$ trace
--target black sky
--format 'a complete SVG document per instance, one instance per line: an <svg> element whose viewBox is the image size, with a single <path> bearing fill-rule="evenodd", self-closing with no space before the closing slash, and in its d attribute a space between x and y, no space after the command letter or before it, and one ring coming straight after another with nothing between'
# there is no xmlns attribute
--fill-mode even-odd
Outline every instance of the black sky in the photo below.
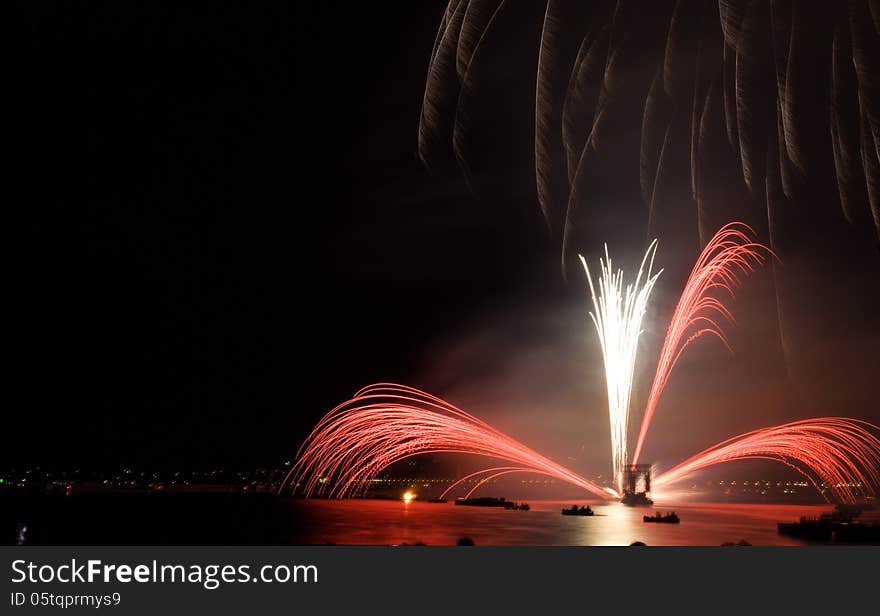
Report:
<svg viewBox="0 0 880 616"><path fill-rule="evenodd" d="M430 176L417 161L415 151L424 74L443 3L398 3L382 10L348 3L176 3L172 6L109 2L80 7L50 3L23 3L15 92L16 208L25 212L24 245L13 269L22 289L13 296L23 345L16 361L25 395L7 412L2 462L142 466L271 464L291 453L319 414L370 380L408 379L430 341L455 329L473 313L517 290L521 269L546 241L533 225L540 217L531 200L479 207L459 182Z"/></svg>
<svg viewBox="0 0 880 616"><path fill-rule="evenodd" d="M557 249L544 230L531 178L517 176L505 188L474 196L458 178L431 176L416 158L418 120L428 62L443 1L375 5L349 2L253 3L184 2L166 6L115 2L91 3L86 7L40 2L21 3L17 61L12 71L13 211L23 211L22 246L12 260L16 374L12 388L23 391L6 410L0 464L163 468L275 464L290 456L321 414L370 382L394 380L423 387L480 413L502 417L500 427L586 472L583 444L590 440L595 460L607 461L607 415L584 411L602 403L603 385L582 288L562 282ZM694 355L688 378L670 382L671 421L657 423L657 455L672 460L758 423L832 412L803 408L797 396L780 389L785 367L771 366L761 323L749 328L749 315L769 310L746 292L737 320L747 325L732 340L747 349L735 360L710 346ZM728 416L729 422L708 422L700 437L680 448L672 446L707 416L707 405ZM875 395L864 389L851 392L856 415L876 420ZM655 353L663 334L660 315L652 314L646 335L646 357ZM661 303L670 304L671 289L660 289ZM674 404L686 398L700 401L691 407Z"/></svg>

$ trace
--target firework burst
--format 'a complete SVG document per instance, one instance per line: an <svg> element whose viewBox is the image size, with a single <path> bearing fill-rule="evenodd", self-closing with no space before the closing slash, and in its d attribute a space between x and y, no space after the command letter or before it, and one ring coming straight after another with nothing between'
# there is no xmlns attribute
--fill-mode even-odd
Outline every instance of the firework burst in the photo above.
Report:
<svg viewBox="0 0 880 616"><path fill-rule="evenodd" d="M662 271L652 274L652 269L657 243L654 239L644 256L634 283L625 283L623 271L619 269L615 272L606 245L604 261L600 259L600 272L598 283L594 285L586 260L580 257L589 285L594 311L589 313L598 334L603 356L606 380L611 439L613 475L617 482L618 492L622 487L622 472L627 463L627 437L630 401L633 383L633 376L639 338L642 332L642 322L650 295L656 281Z"/></svg>
<svg viewBox="0 0 880 616"><path fill-rule="evenodd" d="M637 463L652 419L658 403L672 370L689 344L706 334L715 336L730 350L729 344L721 326L722 321L734 322L734 318L717 294L733 298L735 289L741 276L750 274L772 254L769 248L752 240L753 230L743 223L734 222L726 225L719 230L702 251L689 277L669 324L644 412L641 427L632 460L633 465Z"/></svg>
<svg viewBox="0 0 880 616"><path fill-rule="evenodd" d="M627 463L627 427L636 351L649 296L660 272L652 273L656 241L647 250L634 282L626 285L621 270L614 271L607 250L596 285L582 256L594 308L591 317L598 333L605 366L614 471L618 489L605 488L560 465L446 401L408 386L383 383L368 386L324 416L300 448L296 463L282 483L308 495L351 496L361 495L380 472L400 460L427 453L462 453L484 456L510 465L488 467L461 478L443 493L443 497L469 480L475 481L467 496L491 479L515 473L531 473L559 479L600 497L620 496L620 472ZM716 464L745 459L766 459L783 463L804 475L826 496L844 502L854 502L860 494L875 494L880 483L880 427L854 419L830 417L803 420L748 432L714 445L654 478L656 488L670 485L697 471ZM766 246L752 241L753 230L741 223L731 223L719 230L700 255L678 303L664 341L632 462L636 463L659 398L675 364L689 344L706 333L715 336L730 348L719 322L734 319L715 292L731 297L740 277L751 272L772 254Z"/></svg>
<svg viewBox="0 0 880 616"><path fill-rule="evenodd" d="M875 434L880 428L867 422L842 417L824 417L808 419L756 430L731 438L706 449L656 477L654 481L655 488L671 484L698 470L720 463L746 459L768 459L784 463L802 474L824 495L826 490L841 502L854 502L860 492L870 492L872 487L880 484L880 441Z"/></svg>
<svg viewBox="0 0 880 616"><path fill-rule="evenodd" d="M541 455L468 413L436 397L411 387L381 382L362 389L350 400L336 407L321 420L306 440L297 455L298 460L285 479L282 487L289 482L301 488L306 495L326 495L332 497L355 496L362 494L380 472L392 464L417 455L432 453L458 453L473 454L514 463L516 467L492 468L485 471L509 470L516 468L518 472L532 472L556 478L603 497L610 496L607 490Z"/></svg>

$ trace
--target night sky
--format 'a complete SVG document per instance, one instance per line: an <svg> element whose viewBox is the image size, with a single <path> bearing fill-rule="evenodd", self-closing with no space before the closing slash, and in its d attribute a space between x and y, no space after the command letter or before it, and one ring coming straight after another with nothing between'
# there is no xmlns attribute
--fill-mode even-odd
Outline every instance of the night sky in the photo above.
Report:
<svg viewBox="0 0 880 616"><path fill-rule="evenodd" d="M492 190L471 192L460 177L428 173L416 156L418 123L426 70L444 2L402 2L381 6L323 1L305 3L178 3L164 7L104 1L83 7L25 2L13 76L14 197L6 204L26 219L10 233L24 241L10 263L16 290L12 293L16 403L6 405L0 465L170 468L271 466L291 456L319 416L370 382L395 380L426 389L495 422L498 427L582 473L602 471L609 450L600 357L580 280L563 281L557 248L544 227L531 178L519 168ZM878 421L876 355L863 351L876 329L848 332L859 345L857 367L830 376L822 404L796 391L769 333L776 314L761 298L768 271L735 304L734 358L710 340L698 347L670 384L668 406L659 409L646 454L671 462L748 428L818 414L842 414ZM643 404L664 322L661 308L649 313L634 409ZM659 285L657 306L669 305L677 290ZM633 410L633 434L641 413Z"/></svg>
<svg viewBox="0 0 880 616"><path fill-rule="evenodd" d="M278 3L257 9L247 4L184 3L173 9L107 2L79 11L45 3L27 3L18 74L15 135L23 152L17 164L27 240L14 268L23 288L14 297L23 341L18 364L26 395L6 412L3 463L182 465L270 464L290 455L321 413L372 379L409 379L429 344L516 288L519 270L544 239L528 227L540 217L527 199L492 213L474 201L461 183L429 176L415 156L416 139L425 70L443 3L403 3L384 13L343 3Z"/></svg>

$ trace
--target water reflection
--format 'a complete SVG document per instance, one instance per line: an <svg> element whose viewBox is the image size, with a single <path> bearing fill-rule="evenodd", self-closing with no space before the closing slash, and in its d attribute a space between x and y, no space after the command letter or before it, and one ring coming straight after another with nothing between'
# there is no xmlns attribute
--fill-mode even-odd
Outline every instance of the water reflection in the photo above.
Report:
<svg viewBox="0 0 880 616"><path fill-rule="evenodd" d="M288 503L299 522L290 539L294 543L326 544L395 545L422 543L429 545L454 545L464 536L472 538L476 545L560 545L625 546L637 541L652 545L717 545L744 540L753 545L803 545L801 541L777 534L776 522L817 515L830 507L821 505L787 505L660 503L653 508L627 507L617 503L600 503L593 501L577 501L578 505L590 504L595 512L595 516L562 516L560 509L571 506L575 502L531 501L531 511L516 511L499 508L465 507L439 503L368 500L292 500ZM664 513L675 509L681 519L681 524L645 524L641 517L659 510Z"/></svg>

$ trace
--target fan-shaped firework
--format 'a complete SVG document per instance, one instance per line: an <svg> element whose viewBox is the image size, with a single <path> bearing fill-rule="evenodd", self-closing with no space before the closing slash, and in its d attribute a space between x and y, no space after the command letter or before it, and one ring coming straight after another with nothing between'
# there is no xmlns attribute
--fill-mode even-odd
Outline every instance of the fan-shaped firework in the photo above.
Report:
<svg viewBox="0 0 880 616"><path fill-rule="evenodd" d="M746 459L769 459L783 462L803 474L819 489L827 488L840 502L853 502L860 492L872 492L880 483L880 441L875 434L880 427L863 421L837 417L808 419L756 430L732 438L710 447L654 478L654 487L669 485L698 470L720 463Z"/></svg>
<svg viewBox="0 0 880 616"><path fill-rule="evenodd" d="M308 495L351 496L362 494L379 472L396 462L421 454L449 452L480 455L511 462L576 485L598 496L608 496L607 490L550 460L464 411L430 394L402 385L380 383L362 389L350 400L336 407L321 420L300 449L296 464L285 479L285 483L291 480Z"/></svg>
<svg viewBox="0 0 880 616"><path fill-rule="evenodd" d="M602 348L608 394L613 466L617 489L605 488L564 467L444 400L408 386L382 383L363 388L352 399L334 408L320 421L299 450L297 462L283 482L299 488L307 495L350 496L362 494L379 473L400 460L427 453L460 453L477 455L511 463L507 466L494 466L469 474L447 488L444 496L469 479L476 482L467 495L492 479L514 473L535 473L564 481L602 498L621 495L620 473L626 466L626 437L634 365L642 321L652 289L660 273L651 274L657 244L652 241L633 283L625 284L622 270L615 272L607 252L596 286L582 257L595 312L591 314ZM782 462L806 476L817 488L841 501L854 501L859 493L873 494L880 485L880 441L877 426L856 419L832 418L808 419L749 432L713 446L654 478L655 487L665 486L708 466L736 460L760 458ZM771 254L768 248L751 240L751 229L739 222L722 226L698 258L672 317L658 363L633 461L638 459L651 419L673 366L690 343L704 334L712 334L728 345L718 320L734 321L722 298L732 294L740 276L751 272Z"/></svg>

